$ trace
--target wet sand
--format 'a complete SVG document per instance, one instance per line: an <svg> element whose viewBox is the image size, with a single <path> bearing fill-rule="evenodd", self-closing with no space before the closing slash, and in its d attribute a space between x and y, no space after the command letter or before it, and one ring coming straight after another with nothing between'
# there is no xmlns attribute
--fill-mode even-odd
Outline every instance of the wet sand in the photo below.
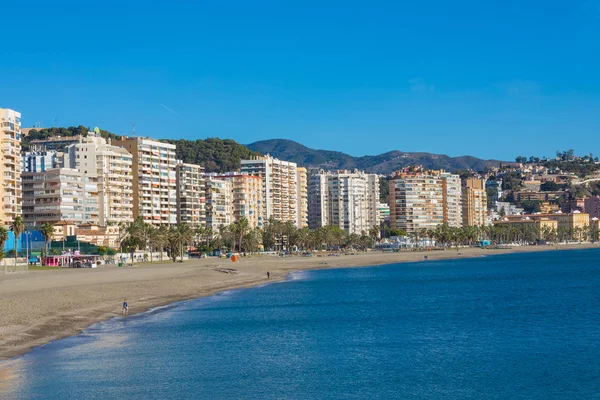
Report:
<svg viewBox="0 0 600 400"><path fill-rule="evenodd" d="M475 248L418 252L385 253L373 252L335 257L293 257L253 256L234 263L228 260L212 258L191 260L183 263L166 262L150 264L142 264L131 267L102 266L95 269L68 269L35 271L21 275L0 275L0 358L8 358L23 354L33 348L58 339L76 334L92 324L121 314L121 303L126 297L130 307L130 315L173 302L211 295L224 290L259 285L267 282L267 270L271 273L271 281L283 280L291 271L318 269L367 266L414 261L423 261L425 255L431 260L474 257L510 253L555 250L555 246L527 246L500 250ZM592 248L600 248L597 244L558 245L558 250ZM228 273L227 269L235 269L235 273Z"/></svg>

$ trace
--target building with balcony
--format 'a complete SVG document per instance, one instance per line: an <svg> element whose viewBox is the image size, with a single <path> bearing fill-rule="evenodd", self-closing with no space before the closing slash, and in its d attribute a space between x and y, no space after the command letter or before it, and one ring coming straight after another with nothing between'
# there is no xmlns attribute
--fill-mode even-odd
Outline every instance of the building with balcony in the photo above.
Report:
<svg viewBox="0 0 600 400"><path fill-rule="evenodd" d="M209 177L206 181L206 226L217 233L220 227L230 225L233 221L233 182L226 180L222 180Z"/></svg>
<svg viewBox="0 0 600 400"><path fill-rule="evenodd" d="M297 179L297 196L298 212L297 227L300 229L308 226L308 189L307 172L306 168L302 167L296 167Z"/></svg>
<svg viewBox="0 0 600 400"><path fill-rule="evenodd" d="M232 183L232 203L233 221L237 221L243 218L247 219L251 228L261 228L263 225L263 203L262 199L263 193L263 187L262 178L259 176L249 175L239 173L235 174L216 175L215 179L224 181L228 181Z"/></svg>
<svg viewBox="0 0 600 400"><path fill-rule="evenodd" d="M482 226L485 224L487 212L487 202L486 185L484 179L470 178L463 181L462 186L462 224L465 226Z"/></svg>
<svg viewBox="0 0 600 400"><path fill-rule="evenodd" d="M251 160L241 160L241 172L250 175L260 176L262 178L263 190L263 220L267 220L272 217L283 222L291 222L297 226L299 220L298 209L298 193L299 187L298 182L297 167L296 163L278 160L268 155L256 157Z"/></svg>
<svg viewBox="0 0 600 400"><path fill-rule="evenodd" d="M359 234L366 232L374 226L379 225L379 188L377 175L368 174L358 171L348 171L342 170L334 172L326 172L322 170L310 176L308 185L309 189L309 227L314 228L327 225L336 226L344 230L349 234ZM372 204L377 198L377 205Z"/></svg>
<svg viewBox="0 0 600 400"><path fill-rule="evenodd" d="M8 225L13 221L16 216L22 215L21 203L22 199L21 160L21 114L13 110L0 108L0 117L1 161L0 163L1 167L0 196L3 200L3 205L0 209L0 219L3 225Z"/></svg>
<svg viewBox="0 0 600 400"><path fill-rule="evenodd" d="M206 194L204 169L201 165L182 163L177 164L177 222L187 224L193 227L205 226L206 222Z"/></svg>
<svg viewBox="0 0 600 400"><path fill-rule="evenodd" d="M98 185L99 217L98 223L102 226L124 223L129 223L133 221L133 159L131 154L122 147L112 145L110 139L105 139L93 132L89 132L86 137L80 137L78 143L67 146L64 150L62 165L67 168L75 169L81 172L83 176Z"/></svg>
<svg viewBox="0 0 600 400"><path fill-rule="evenodd" d="M146 138L133 137L118 141L117 145L124 148L132 155L133 161L133 218L142 217L145 222L158 226L163 225L169 226L177 223L177 164L175 152L176 145L161 142Z"/></svg>
<svg viewBox="0 0 600 400"><path fill-rule="evenodd" d="M62 168L56 168L41 172L28 172L23 174L23 219L27 229L33 229L40 226L46 222L55 223L62 221L68 221L78 224L89 223L98 224L99 218L98 191L98 184L76 169Z"/></svg>
<svg viewBox="0 0 600 400"><path fill-rule="evenodd" d="M30 149L33 151L53 151L62 152L68 146L79 143L81 136L54 136L46 139L42 139L34 140L30 141Z"/></svg>
<svg viewBox="0 0 600 400"><path fill-rule="evenodd" d="M390 224L391 228L404 230L410 233L420 232L424 229L432 229L441 224L445 223L451 226L458 227L462 226L462 196L459 176L442 171L426 170L418 166L395 173L390 181L389 203L390 207Z"/></svg>
<svg viewBox="0 0 600 400"><path fill-rule="evenodd" d="M443 171L438 172L442 184L443 208L444 223L446 223L452 227L460 227L463 225L462 206L462 198L461 181L460 176Z"/></svg>
<svg viewBox="0 0 600 400"><path fill-rule="evenodd" d="M433 171L414 171L406 170L395 173L389 183L390 227L394 229L401 229L409 233L417 233L423 230L433 229L444 222L444 198L442 182L438 174Z"/></svg>

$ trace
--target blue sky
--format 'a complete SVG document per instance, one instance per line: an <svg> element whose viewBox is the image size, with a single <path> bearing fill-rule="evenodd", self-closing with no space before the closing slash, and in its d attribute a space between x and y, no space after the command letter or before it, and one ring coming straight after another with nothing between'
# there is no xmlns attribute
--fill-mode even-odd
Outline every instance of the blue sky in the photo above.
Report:
<svg viewBox="0 0 600 400"><path fill-rule="evenodd" d="M136 134L160 138L231 138L243 143L272 138L290 138L311 147L343 151L355 155L377 154L396 149L507 159L520 155L553 155L556 150L573 148L579 153L600 152L600 0L548 1L507 0L501 1L430 0L410 1L202 1L142 2L70 2L13 1L3 5L5 47L0 65L0 106L22 111L24 125L87 125L127 134L135 122Z"/></svg>

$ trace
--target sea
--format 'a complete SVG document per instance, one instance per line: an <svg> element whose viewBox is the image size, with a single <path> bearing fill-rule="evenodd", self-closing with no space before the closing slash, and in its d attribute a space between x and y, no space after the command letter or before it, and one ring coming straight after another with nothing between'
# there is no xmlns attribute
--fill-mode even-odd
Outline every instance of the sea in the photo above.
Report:
<svg viewBox="0 0 600 400"><path fill-rule="evenodd" d="M576 250L490 256L469 259L405 263L373 267L295 272L286 281L247 289L226 291L210 297L178 303L133 316L120 317L94 325L81 334L42 346L21 357L0 362L0 399L401 399L444 400L455 399L600 400L600 250Z"/></svg>

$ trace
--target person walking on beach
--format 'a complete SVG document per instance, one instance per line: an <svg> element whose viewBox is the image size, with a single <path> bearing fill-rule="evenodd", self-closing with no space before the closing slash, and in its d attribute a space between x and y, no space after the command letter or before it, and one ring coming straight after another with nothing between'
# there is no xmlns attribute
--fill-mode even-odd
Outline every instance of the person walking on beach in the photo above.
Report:
<svg viewBox="0 0 600 400"><path fill-rule="evenodd" d="M267 279L270 279L270 273L271 272L267 271Z"/></svg>
<svg viewBox="0 0 600 400"><path fill-rule="evenodd" d="M126 299L125 298L122 306L122 314L124 315L128 315L128 303Z"/></svg>

